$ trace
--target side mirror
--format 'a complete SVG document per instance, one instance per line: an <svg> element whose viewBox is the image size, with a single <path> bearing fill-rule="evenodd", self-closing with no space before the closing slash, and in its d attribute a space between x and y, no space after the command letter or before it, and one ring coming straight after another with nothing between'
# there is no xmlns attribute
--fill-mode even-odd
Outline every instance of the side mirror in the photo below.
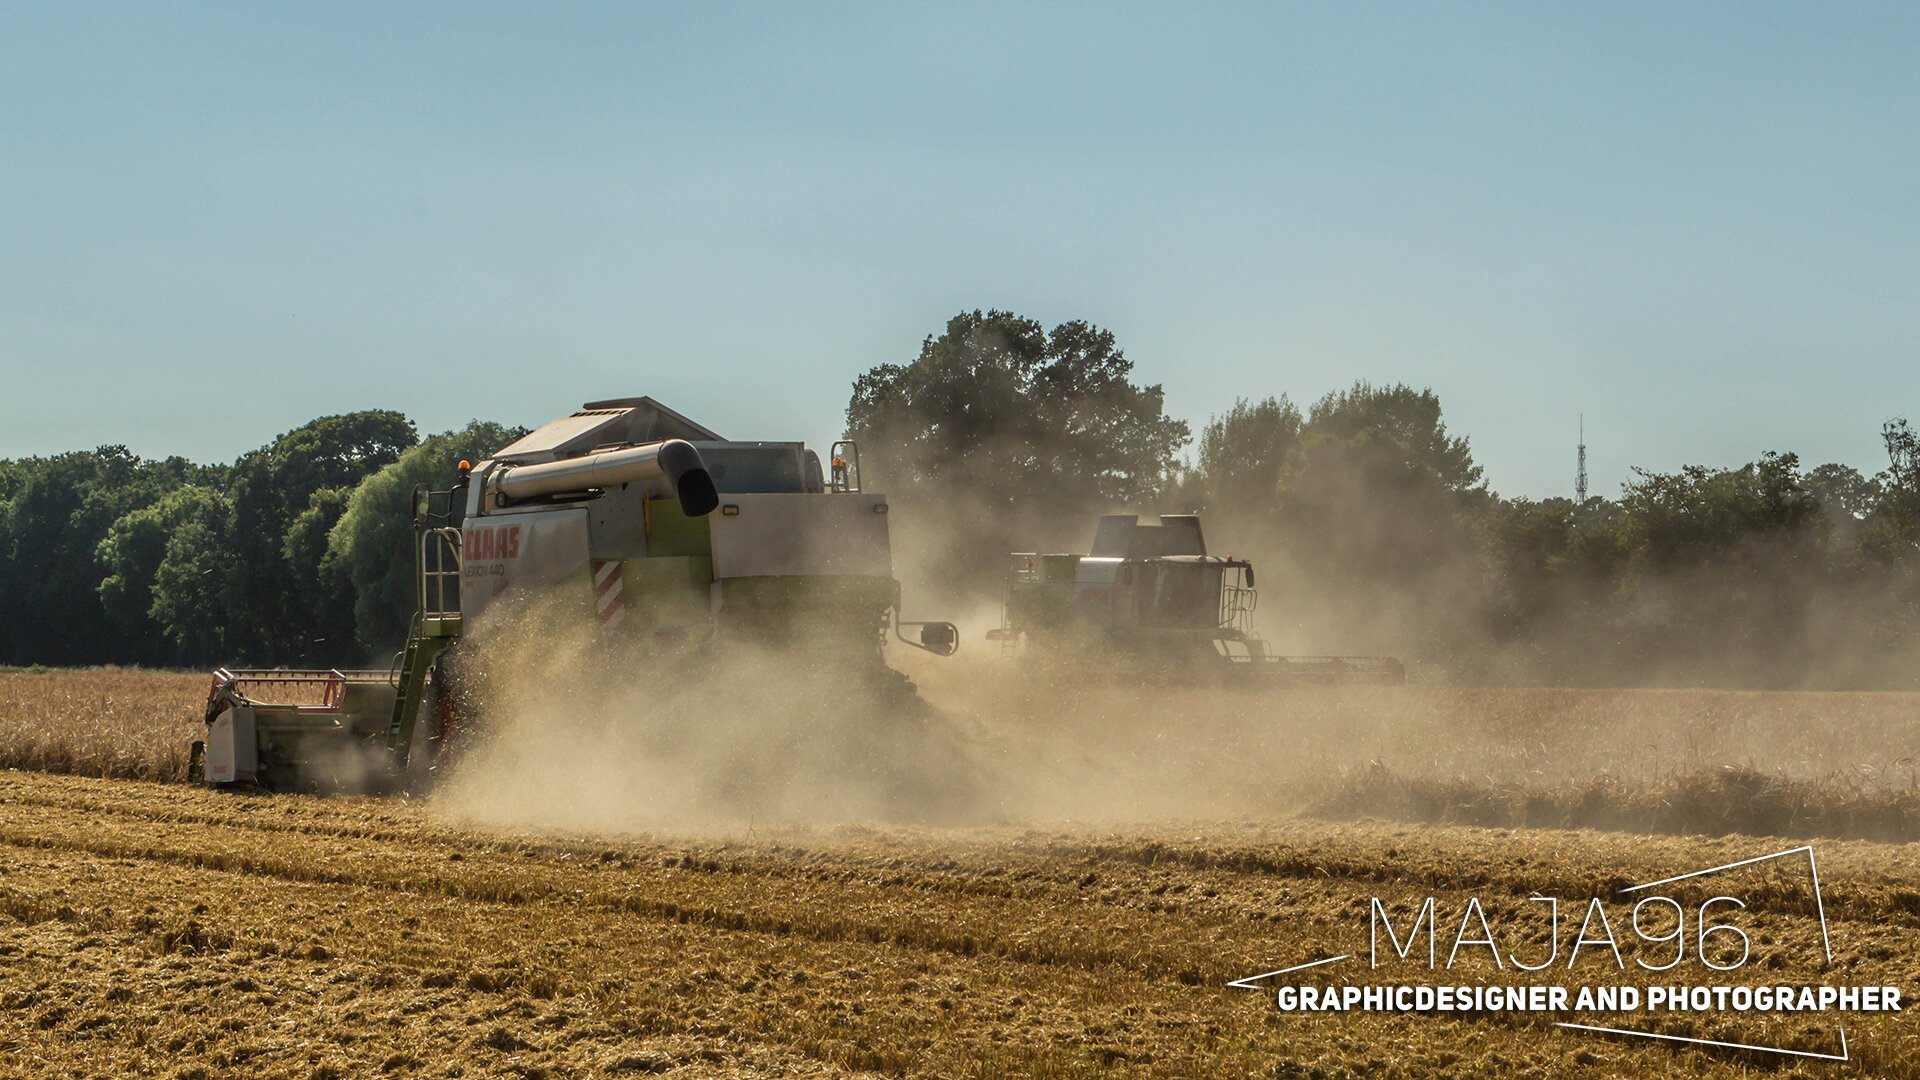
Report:
<svg viewBox="0 0 1920 1080"><path fill-rule="evenodd" d="M1245 566L1245 579L1246 587L1251 588L1256 588L1254 571L1251 565Z"/></svg>
<svg viewBox="0 0 1920 1080"><path fill-rule="evenodd" d="M896 606L893 622L893 633L902 643L943 656L951 656L957 651L959 643L958 631L954 624L947 622L932 622L900 621ZM917 640L908 637L905 631L909 626L918 626Z"/></svg>

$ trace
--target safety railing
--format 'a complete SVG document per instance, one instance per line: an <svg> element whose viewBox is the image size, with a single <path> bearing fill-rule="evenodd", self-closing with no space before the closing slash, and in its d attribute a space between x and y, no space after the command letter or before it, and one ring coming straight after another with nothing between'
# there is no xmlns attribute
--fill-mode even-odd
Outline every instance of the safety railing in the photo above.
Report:
<svg viewBox="0 0 1920 1080"><path fill-rule="evenodd" d="M1254 588L1235 585L1226 585L1222 592L1220 615L1221 628L1250 632L1252 625L1252 614L1257 608L1258 594Z"/></svg>
<svg viewBox="0 0 1920 1080"><path fill-rule="evenodd" d="M828 490L833 493L858 493L862 490L858 444L851 440L841 440L832 444Z"/></svg>
<svg viewBox="0 0 1920 1080"><path fill-rule="evenodd" d="M461 615L460 589L461 581L461 532L452 526L419 529L417 601L424 631L431 635L451 624L456 627Z"/></svg>

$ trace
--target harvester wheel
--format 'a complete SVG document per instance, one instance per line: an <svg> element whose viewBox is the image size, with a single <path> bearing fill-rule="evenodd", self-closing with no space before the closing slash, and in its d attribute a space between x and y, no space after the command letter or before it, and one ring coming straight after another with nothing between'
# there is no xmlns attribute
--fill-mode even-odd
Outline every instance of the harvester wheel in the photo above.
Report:
<svg viewBox="0 0 1920 1080"><path fill-rule="evenodd" d="M423 728L413 742L406 771L409 785L421 790L429 788L440 779L457 754L470 712L461 672L463 657L457 648L440 654L434 662L427 684L427 697L424 705Z"/></svg>

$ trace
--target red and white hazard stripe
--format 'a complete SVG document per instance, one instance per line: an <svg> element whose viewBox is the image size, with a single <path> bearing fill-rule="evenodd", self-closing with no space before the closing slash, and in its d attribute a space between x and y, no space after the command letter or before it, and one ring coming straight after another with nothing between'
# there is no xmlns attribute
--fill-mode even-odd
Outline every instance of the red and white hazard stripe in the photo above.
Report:
<svg viewBox="0 0 1920 1080"><path fill-rule="evenodd" d="M593 565L593 574L598 620L603 631L611 631L624 620L623 580L622 564L619 560L596 560Z"/></svg>

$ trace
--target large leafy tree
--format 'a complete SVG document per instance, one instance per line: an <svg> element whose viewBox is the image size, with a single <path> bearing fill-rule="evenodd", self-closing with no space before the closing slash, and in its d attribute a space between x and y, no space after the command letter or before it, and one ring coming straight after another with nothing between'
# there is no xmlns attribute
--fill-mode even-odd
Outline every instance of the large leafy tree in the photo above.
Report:
<svg viewBox="0 0 1920 1080"><path fill-rule="evenodd" d="M235 557L231 543L231 507L225 495L200 488L189 488L162 512L172 519L161 560L152 576L150 616L178 657L197 664L232 662L239 656L251 655L256 663L275 662L257 653L247 654L246 644L235 637L238 599L234 593Z"/></svg>
<svg viewBox="0 0 1920 1080"><path fill-rule="evenodd" d="M415 606L414 567L412 548L412 492L418 484L443 490L453 485L459 460L480 461L525 434L526 429L475 420L463 428L430 436L357 485L327 536L325 556L319 566L318 580L339 595L352 598L351 624L358 647L369 653L397 647L404 639Z"/></svg>
<svg viewBox="0 0 1920 1080"><path fill-rule="evenodd" d="M1889 464L1873 481L1874 506L1868 520L1866 545L1883 562L1910 562L1920 555L1920 434L1904 419L1896 419L1883 425L1882 436Z"/></svg>
<svg viewBox="0 0 1920 1080"><path fill-rule="evenodd" d="M956 314L939 337L928 337L911 363L881 365L858 377L847 412L847 433L861 444L862 462L872 480L898 490L966 491L978 503L1001 508L1036 502L1062 509L1145 500L1158 489L1190 435L1185 422L1164 416L1162 389L1132 382L1132 367L1109 332L1077 320L1046 331L1038 322L1001 311Z"/></svg>
<svg viewBox="0 0 1920 1080"><path fill-rule="evenodd" d="M1281 479L1281 511L1313 550L1374 580L1404 582L1425 572L1462 542L1471 516L1486 508L1489 497L1480 466L1474 462L1467 439L1447 432L1439 399L1430 389L1416 390L1404 385L1378 387L1360 381L1347 390L1326 395L1313 405L1300 430L1298 450L1291 454Z"/></svg>
<svg viewBox="0 0 1920 1080"><path fill-rule="evenodd" d="M1254 402L1239 398L1228 413L1214 417L1201 429L1193 466L1185 472L1173 501L1182 507L1240 519L1265 517L1278 499L1281 473L1299 444L1303 422L1301 411L1283 395Z"/></svg>
<svg viewBox="0 0 1920 1080"><path fill-rule="evenodd" d="M6 618L0 620L0 659L16 663L78 664L133 660L155 661L151 628L110 618L97 588L108 572L99 559L100 545L120 516L158 501L168 491L184 483L211 482L214 473L177 458L160 461L141 460L121 445L12 462L4 472L4 500L0 502L0 597L4 598Z"/></svg>
<svg viewBox="0 0 1920 1080"><path fill-rule="evenodd" d="M1836 463L1828 463L1807 471L1802 479L1806 490L1821 506L1831 522L1837 536L1848 539L1856 537L1879 500L1881 492L1876 480L1866 477L1852 467Z"/></svg>
<svg viewBox="0 0 1920 1080"><path fill-rule="evenodd" d="M1415 390L1401 383L1381 388L1361 380L1348 389L1323 396L1311 408L1302 430L1303 450L1319 459L1302 461L1300 471L1338 464L1378 482L1378 486L1411 490L1431 490L1472 502L1487 491L1482 470L1473 460L1468 439L1448 433L1439 398L1431 389Z"/></svg>
<svg viewBox="0 0 1920 1080"><path fill-rule="evenodd" d="M1912 652L1920 652L1920 434L1903 418L1885 423L1881 433L1890 465L1873 479L1874 503L1861 531L1861 548L1865 573L1876 581L1886 613L1888 636L1905 643Z"/></svg>
<svg viewBox="0 0 1920 1080"><path fill-rule="evenodd" d="M280 557L291 573L299 608L310 619L311 649L318 654L339 655L354 643L353 593L334 575L328 573L324 564L331 531L343 515L358 485L321 487L310 498L306 508L291 521L283 537Z"/></svg>
<svg viewBox="0 0 1920 1080"><path fill-rule="evenodd" d="M1841 576L1845 563L1831 545L1838 528L1829 507L1810 485L1793 453L1769 453L1737 469L1688 466L1667 474L1642 470L1623 489L1618 535L1629 558L1618 586L1616 627L1622 659L1648 671L1670 670L1686 681L1715 681L1767 686L1808 667L1822 644L1803 637L1826 599L1849 590Z"/></svg>
<svg viewBox="0 0 1920 1080"><path fill-rule="evenodd" d="M1323 397L1310 408L1281 473L1277 515L1292 578L1286 583L1294 595L1318 608L1322 622L1338 631L1340 648L1436 653L1453 651L1459 638L1442 615L1485 594L1478 528L1492 500L1466 439L1447 432L1439 399L1431 390L1360 383Z"/></svg>
<svg viewBox="0 0 1920 1080"><path fill-rule="evenodd" d="M153 503L126 513L113 523L95 552L105 576L96 589L108 619L126 639L149 642L149 647L121 657L151 663L201 663L216 659L209 651L219 640L219 631L226 621L226 613L170 597L163 603L157 588L164 569L173 591L188 585L197 593L216 594L222 585L220 560L229 513L225 497L211 487L183 484ZM191 543L176 543L176 538L189 531L196 537Z"/></svg>
<svg viewBox="0 0 1920 1080"><path fill-rule="evenodd" d="M1672 474L1636 470L1637 479L1625 486L1622 501L1636 558L1644 568L1662 570L1714 563L1749 562L1783 544L1816 543L1832 525L1821 499L1807 487L1795 454L1769 452L1758 461L1734 470L1687 466Z"/></svg>
<svg viewBox="0 0 1920 1080"><path fill-rule="evenodd" d="M234 610L227 622L233 641L247 660L260 663L315 662L335 652L343 644L337 639L351 623L351 599L335 590L315 587L326 546L318 540L329 532L347 505L347 496L363 479L389 465L417 441L414 425L401 414L388 410L370 410L316 419L239 458L232 471L228 541L234 560L226 590Z"/></svg>

